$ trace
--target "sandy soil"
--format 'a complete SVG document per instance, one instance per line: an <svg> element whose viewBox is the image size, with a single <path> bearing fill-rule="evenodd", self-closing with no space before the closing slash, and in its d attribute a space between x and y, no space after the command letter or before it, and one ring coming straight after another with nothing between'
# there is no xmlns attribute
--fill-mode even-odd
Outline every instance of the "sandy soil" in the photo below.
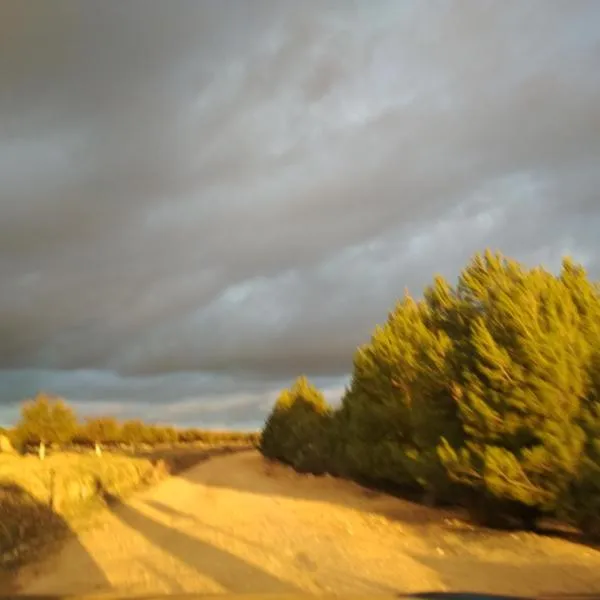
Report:
<svg viewBox="0 0 600 600"><path fill-rule="evenodd" d="M108 509L96 518L93 527L81 532L45 561L22 570L18 579L20 593L72 593L116 591L128 593L167 593L171 592L236 593L286 592L354 594L450 590L465 590L521 594L600 591L600 551L571 542L528 534L491 532L467 526L453 515L366 490L348 481L299 475L285 467L268 463L254 451L214 458L133 497L127 504Z"/></svg>

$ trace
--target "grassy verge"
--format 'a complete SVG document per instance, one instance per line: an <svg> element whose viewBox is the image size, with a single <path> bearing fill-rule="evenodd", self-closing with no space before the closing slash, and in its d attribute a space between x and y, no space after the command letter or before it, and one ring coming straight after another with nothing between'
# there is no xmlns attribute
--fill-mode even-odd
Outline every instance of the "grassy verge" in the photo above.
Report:
<svg viewBox="0 0 600 600"><path fill-rule="evenodd" d="M107 499L124 499L132 492L192 466L211 456L244 449L244 446L167 448L127 453L105 453L99 457L89 453L58 453L50 455L43 462L34 456L0 455L0 570L7 571L37 556L41 549L72 534L73 530L82 526Z"/></svg>
<svg viewBox="0 0 600 600"><path fill-rule="evenodd" d="M18 563L35 549L49 541L68 534L71 530L70 522L78 517L81 513L102 502L102 497L107 493L114 497L122 498L138 487L158 480L169 472L163 463L156 463L148 459L106 454L101 457L64 453L48 456L45 462L30 456L0 456L0 567L6 568Z"/></svg>

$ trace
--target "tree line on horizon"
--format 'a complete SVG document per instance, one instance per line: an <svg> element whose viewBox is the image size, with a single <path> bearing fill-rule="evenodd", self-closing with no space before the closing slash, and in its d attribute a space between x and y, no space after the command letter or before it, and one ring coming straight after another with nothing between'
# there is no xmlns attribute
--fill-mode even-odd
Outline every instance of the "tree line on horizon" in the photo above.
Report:
<svg viewBox="0 0 600 600"><path fill-rule="evenodd" d="M74 409L62 398L41 391L32 399L25 401L21 408L21 418L14 428L3 431L17 448L24 449L36 445L41 459L45 457L47 445L70 446L93 446L99 456L103 446L113 446L121 444L136 445L149 445L202 442L210 444L219 443L256 442L259 434L254 432L207 430L196 428L177 428L173 426L146 423L140 419L133 419L121 421L110 415L87 417L81 422Z"/></svg>
<svg viewBox="0 0 600 600"><path fill-rule="evenodd" d="M541 267L529 268L489 250L472 258L453 285L437 276L418 301L406 293L389 314L385 323L376 327L369 342L356 349L351 381L338 408L329 407L322 393L303 376L280 395L262 430L260 449L266 457L286 462L300 471L333 474L412 493L431 504L462 504L476 521L490 525L533 528L541 516L559 517L578 526L585 532L600 537L600 286L589 279L583 267L565 258L558 276Z"/></svg>

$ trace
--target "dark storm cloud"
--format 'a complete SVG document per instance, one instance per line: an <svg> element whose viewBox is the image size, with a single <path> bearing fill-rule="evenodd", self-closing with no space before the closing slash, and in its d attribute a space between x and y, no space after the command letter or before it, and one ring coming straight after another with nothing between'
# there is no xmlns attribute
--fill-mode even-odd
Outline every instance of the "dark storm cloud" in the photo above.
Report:
<svg viewBox="0 0 600 600"><path fill-rule="evenodd" d="M246 423L264 397L300 371L328 378L326 388L340 390L354 350L407 286L417 294L437 271L453 278L472 252L490 245L523 260L556 266L562 254L571 253L599 277L600 197L600 8L596 2L329 2L210 2L149 0L29 3L12 0L0 5L0 361L3 398L13 401L35 385L55 387L84 402L102 398L137 410L138 404L222 403L223 413Z"/></svg>

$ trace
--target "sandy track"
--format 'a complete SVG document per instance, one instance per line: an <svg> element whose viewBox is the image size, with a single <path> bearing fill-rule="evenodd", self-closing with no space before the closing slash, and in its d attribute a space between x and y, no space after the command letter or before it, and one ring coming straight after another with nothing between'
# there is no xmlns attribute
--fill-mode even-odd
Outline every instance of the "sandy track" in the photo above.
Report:
<svg viewBox="0 0 600 600"><path fill-rule="evenodd" d="M382 593L458 589L502 593L587 592L600 590L600 552L567 541L526 534L493 533L463 527L447 514L366 490L350 482L299 475L282 466L268 464L254 451L215 458L134 497L127 503L98 515L94 526L66 543L60 552L21 573L18 582L21 593L77 593L116 590L129 593L209 592L235 592Z"/></svg>

